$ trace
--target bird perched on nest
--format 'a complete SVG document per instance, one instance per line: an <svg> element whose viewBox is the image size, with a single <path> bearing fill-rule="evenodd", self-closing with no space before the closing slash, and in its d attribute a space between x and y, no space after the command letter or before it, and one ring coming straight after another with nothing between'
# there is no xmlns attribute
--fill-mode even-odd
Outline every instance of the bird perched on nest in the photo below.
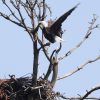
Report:
<svg viewBox="0 0 100 100"><path fill-rule="evenodd" d="M50 26L47 25L49 24L45 21L41 21L40 20L39 25L43 32L45 38L52 43L58 42L62 42L63 41L62 36L62 29L61 28L62 24L72 12L76 9L79 4L78 4L71 9L65 13L60 17Z"/></svg>

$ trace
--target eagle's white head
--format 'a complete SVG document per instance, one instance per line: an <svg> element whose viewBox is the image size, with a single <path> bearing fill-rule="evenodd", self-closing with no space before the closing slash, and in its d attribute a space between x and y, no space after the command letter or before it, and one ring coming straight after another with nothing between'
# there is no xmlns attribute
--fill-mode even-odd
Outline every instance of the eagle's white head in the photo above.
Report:
<svg viewBox="0 0 100 100"><path fill-rule="evenodd" d="M48 23L45 21L39 21L40 26L43 30L44 26L45 28L48 27Z"/></svg>

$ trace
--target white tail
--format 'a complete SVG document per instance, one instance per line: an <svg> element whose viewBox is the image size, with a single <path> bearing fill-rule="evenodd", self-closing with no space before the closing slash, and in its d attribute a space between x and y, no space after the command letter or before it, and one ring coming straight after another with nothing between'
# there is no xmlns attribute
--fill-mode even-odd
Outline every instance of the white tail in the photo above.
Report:
<svg viewBox="0 0 100 100"><path fill-rule="evenodd" d="M55 41L58 42L62 42L65 41L61 38L57 36L55 36Z"/></svg>

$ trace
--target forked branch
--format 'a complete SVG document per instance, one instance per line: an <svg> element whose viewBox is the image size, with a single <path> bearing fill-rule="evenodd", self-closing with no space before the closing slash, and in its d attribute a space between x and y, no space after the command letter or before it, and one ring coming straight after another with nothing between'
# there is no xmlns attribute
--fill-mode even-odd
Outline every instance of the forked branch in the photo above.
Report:
<svg viewBox="0 0 100 100"><path fill-rule="evenodd" d="M98 90L100 90L100 86L95 86L97 87L94 87L90 90L86 92L84 96L82 96L80 100L84 100L92 93ZM99 100L100 100L100 98L98 99Z"/></svg>

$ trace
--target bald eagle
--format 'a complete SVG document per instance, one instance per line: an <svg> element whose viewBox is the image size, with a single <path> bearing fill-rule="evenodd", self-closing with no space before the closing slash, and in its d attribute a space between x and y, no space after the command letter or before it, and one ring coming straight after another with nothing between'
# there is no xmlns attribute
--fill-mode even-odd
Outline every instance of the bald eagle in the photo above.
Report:
<svg viewBox="0 0 100 100"><path fill-rule="evenodd" d="M72 12L76 9L79 4L78 4L71 9L65 13L60 17L50 26L47 25L49 24L45 21L40 21L39 24L40 28L41 28L45 38L50 42L53 43L58 42L62 42L63 41L62 36L62 29L61 28L62 24Z"/></svg>

